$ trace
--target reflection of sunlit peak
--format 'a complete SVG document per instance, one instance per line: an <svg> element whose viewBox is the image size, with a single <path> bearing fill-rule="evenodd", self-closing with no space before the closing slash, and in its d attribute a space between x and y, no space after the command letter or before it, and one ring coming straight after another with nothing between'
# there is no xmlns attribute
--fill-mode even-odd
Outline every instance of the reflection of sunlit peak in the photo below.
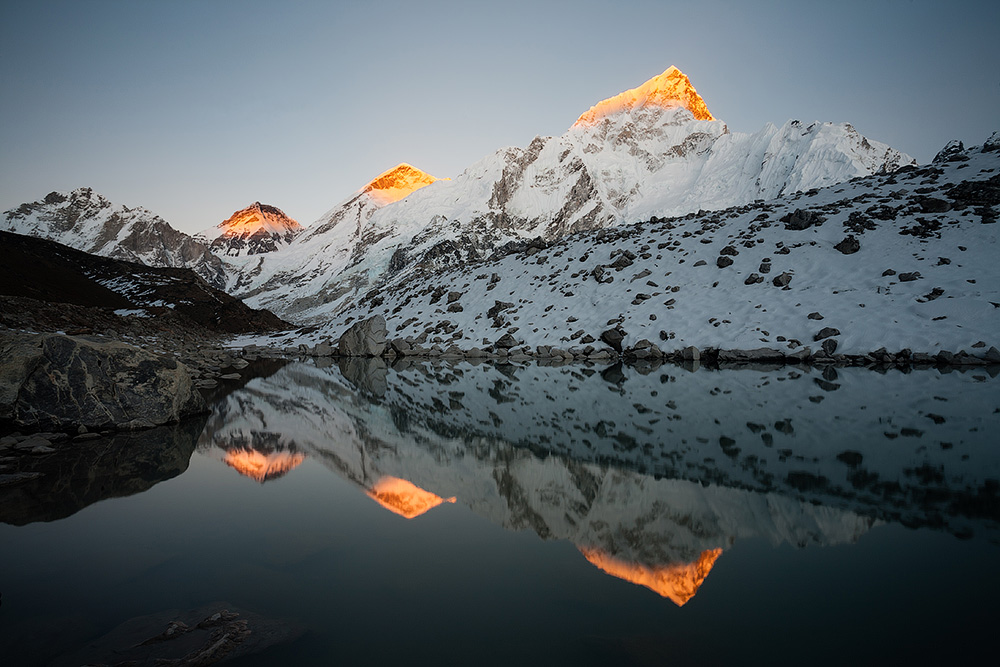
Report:
<svg viewBox="0 0 1000 667"><path fill-rule="evenodd" d="M235 449L227 452L223 461L241 474L262 483L282 476L302 463L305 458L305 454L283 451L264 453L250 449Z"/></svg>
<svg viewBox="0 0 1000 667"><path fill-rule="evenodd" d="M363 191L369 195L376 203L382 206L401 200L413 192L438 180L451 180L449 179L438 179L406 163L402 163L379 175L364 187Z"/></svg>
<svg viewBox="0 0 1000 667"><path fill-rule="evenodd" d="M456 497L442 498L417 486L406 480L389 476L380 478L367 494L385 508L392 512L408 519L412 519L445 502L456 503Z"/></svg>
<svg viewBox="0 0 1000 667"><path fill-rule="evenodd" d="M719 548L703 551L698 559L692 563L679 563L656 566L646 566L617 559L597 549L579 548L589 562L610 575L648 588L682 606L695 595L723 550Z"/></svg>
<svg viewBox="0 0 1000 667"><path fill-rule="evenodd" d="M619 112L644 107L676 108L681 107L688 109L697 120L714 120L704 101L691 84L687 76L675 67L671 66L663 73L647 81L639 87L625 91L613 97L601 101L579 117L572 127L587 127L597 124L601 119Z"/></svg>

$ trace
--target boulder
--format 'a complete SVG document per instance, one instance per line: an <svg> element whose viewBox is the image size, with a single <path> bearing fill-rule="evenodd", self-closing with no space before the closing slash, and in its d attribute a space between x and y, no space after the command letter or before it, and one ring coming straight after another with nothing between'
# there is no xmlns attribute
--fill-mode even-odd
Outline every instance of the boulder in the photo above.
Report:
<svg viewBox="0 0 1000 667"><path fill-rule="evenodd" d="M623 352L621 343L624 338L624 333L618 329L608 329L601 333L600 340L608 345L619 353Z"/></svg>
<svg viewBox="0 0 1000 667"><path fill-rule="evenodd" d="M379 356L385 351L387 343L387 331L385 319L378 314L370 318L354 323L341 337L339 343L339 355L352 357L359 356L366 357Z"/></svg>
<svg viewBox="0 0 1000 667"><path fill-rule="evenodd" d="M206 403L195 387L189 369L170 357L160 356L121 342L99 342L85 338L53 334L37 335L0 331L0 420L9 420L18 426L62 430L84 426L90 429L118 428L131 429L146 428L178 421L182 418L206 411Z"/></svg>
<svg viewBox="0 0 1000 667"><path fill-rule="evenodd" d="M494 348L508 350L518 345L518 342L510 333L506 333L498 339L494 344Z"/></svg>
<svg viewBox="0 0 1000 667"><path fill-rule="evenodd" d="M860 249L860 242L853 235L849 235L833 247L843 254L847 255L857 253Z"/></svg>

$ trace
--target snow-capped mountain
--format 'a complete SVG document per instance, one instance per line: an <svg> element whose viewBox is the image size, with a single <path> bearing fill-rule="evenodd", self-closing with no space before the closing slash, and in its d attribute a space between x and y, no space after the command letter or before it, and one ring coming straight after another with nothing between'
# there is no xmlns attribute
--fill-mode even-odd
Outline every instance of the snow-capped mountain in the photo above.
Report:
<svg viewBox="0 0 1000 667"><path fill-rule="evenodd" d="M680 215L700 210L719 209L894 170L913 161L894 149L861 136L848 124L788 122L780 128L770 125L753 134L731 133L723 122L715 119L683 73L673 67L644 84L593 106L560 137L537 137L525 148L504 148L476 163L452 181L438 181L373 210L360 194L337 207L287 248L242 272L233 289L254 304L298 320L321 320L339 312L389 274L406 269L436 267L486 258L506 244L538 237L550 241L575 232L610 227L655 216ZM314 247L335 252L316 263Z"/></svg>
<svg viewBox="0 0 1000 667"><path fill-rule="evenodd" d="M190 268L214 287L223 288L226 283L226 274L222 261L210 252L208 246L173 228L164 220L147 209L115 205L90 188L80 188L68 193L52 192L42 199L5 212L0 224L2 230L51 240L93 254L157 267Z"/></svg>
<svg viewBox="0 0 1000 667"><path fill-rule="evenodd" d="M273 256L248 258L237 266L233 261L228 262L234 268L230 291L243 297L263 295L256 300L269 303L272 307L299 310L296 299L303 292L309 302L330 285L345 268L363 259L364 248L380 239L373 237L370 221L374 214L388 205L403 201L415 191L440 180L406 163L402 163L377 176L353 195L329 211L302 232L289 246Z"/></svg>
<svg viewBox="0 0 1000 667"><path fill-rule="evenodd" d="M304 229L301 225L276 207L256 202L250 206L235 212L231 217L214 227L196 234L194 238L209 244L212 252L223 257L236 257L273 252L291 242Z"/></svg>

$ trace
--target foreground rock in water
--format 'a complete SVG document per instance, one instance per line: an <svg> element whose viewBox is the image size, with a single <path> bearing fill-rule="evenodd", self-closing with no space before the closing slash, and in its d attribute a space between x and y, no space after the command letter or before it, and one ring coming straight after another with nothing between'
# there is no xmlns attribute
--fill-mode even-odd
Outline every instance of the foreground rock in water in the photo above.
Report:
<svg viewBox="0 0 1000 667"><path fill-rule="evenodd" d="M188 369L171 358L156 355L123 343L100 343L84 338L53 334L35 335L0 331L0 421L10 421L20 427L62 430L78 427L140 429L177 421L186 416L206 411L205 401L194 386Z"/></svg>

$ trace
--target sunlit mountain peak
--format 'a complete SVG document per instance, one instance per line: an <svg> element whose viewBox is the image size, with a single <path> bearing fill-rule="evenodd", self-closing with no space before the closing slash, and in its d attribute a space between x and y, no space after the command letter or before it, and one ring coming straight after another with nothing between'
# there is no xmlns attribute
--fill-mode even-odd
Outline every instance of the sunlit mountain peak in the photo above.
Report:
<svg viewBox="0 0 1000 667"><path fill-rule="evenodd" d="M638 87L623 92L615 96L602 101L592 107L578 118L572 127L588 127L596 124L603 118L624 111L645 107L653 107L670 108L683 107L689 110L697 120L714 120L704 101L691 84L687 76L675 67L671 66L661 74L650 79Z"/></svg>
<svg viewBox="0 0 1000 667"><path fill-rule="evenodd" d="M451 180L449 179L439 179L406 163L401 163L395 167L382 173L366 185L363 189L378 205L386 205L400 200L417 190L439 180Z"/></svg>
<svg viewBox="0 0 1000 667"><path fill-rule="evenodd" d="M579 548L589 562L610 575L645 587L670 600L681 607L695 595L723 551L720 547L703 551L697 560L691 563L677 563L649 566L620 560L598 549Z"/></svg>
<svg viewBox="0 0 1000 667"><path fill-rule="evenodd" d="M298 232L303 228L298 222L290 218L279 208L258 202L255 202L249 206L236 212L229 218L218 225L217 230L220 235L246 237L258 233L283 235L289 232Z"/></svg>
<svg viewBox="0 0 1000 667"><path fill-rule="evenodd" d="M443 498L421 488L406 480L389 476L385 476L378 480L367 493L371 498L390 511L408 519L412 519L445 502L450 503L456 503L456 497Z"/></svg>

